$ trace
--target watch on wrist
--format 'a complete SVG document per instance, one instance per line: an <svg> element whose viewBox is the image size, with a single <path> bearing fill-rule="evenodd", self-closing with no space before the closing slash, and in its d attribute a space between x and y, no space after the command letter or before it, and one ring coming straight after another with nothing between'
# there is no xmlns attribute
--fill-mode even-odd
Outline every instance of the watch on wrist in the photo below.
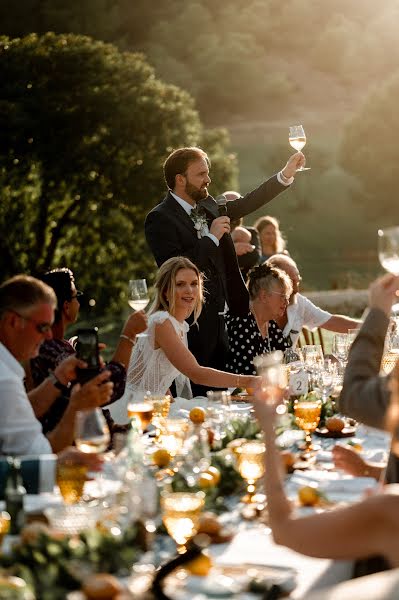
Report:
<svg viewBox="0 0 399 600"><path fill-rule="evenodd" d="M59 390L64 391L67 389L67 386L63 385L56 376L54 372L52 371L50 371L48 375L48 379L49 379L53 386Z"/></svg>

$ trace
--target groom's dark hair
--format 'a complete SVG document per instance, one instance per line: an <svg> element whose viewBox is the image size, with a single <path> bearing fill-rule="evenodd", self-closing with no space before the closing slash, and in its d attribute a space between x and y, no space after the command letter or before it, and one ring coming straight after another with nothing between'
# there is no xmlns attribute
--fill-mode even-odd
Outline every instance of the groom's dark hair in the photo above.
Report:
<svg viewBox="0 0 399 600"><path fill-rule="evenodd" d="M210 166L210 161L206 153L201 149L197 147L186 147L184 148L180 148L172 152L165 161L163 166L164 172L164 177L167 185L170 190L173 190L175 186L175 179L177 174L185 174L190 163L202 158L206 160L209 168Z"/></svg>

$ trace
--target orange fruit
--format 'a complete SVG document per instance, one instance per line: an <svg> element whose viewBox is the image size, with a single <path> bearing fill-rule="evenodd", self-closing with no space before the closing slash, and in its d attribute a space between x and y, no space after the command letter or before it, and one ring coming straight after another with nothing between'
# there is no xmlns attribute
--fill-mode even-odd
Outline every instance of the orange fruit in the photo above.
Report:
<svg viewBox="0 0 399 600"><path fill-rule="evenodd" d="M171 458L171 454L167 450L163 448L158 448L152 455L152 460L155 465L159 467L166 467L170 462Z"/></svg>
<svg viewBox="0 0 399 600"><path fill-rule="evenodd" d="M191 421L195 424L200 424L204 422L206 417L206 412L204 408L198 406L191 409L189 415Z"/></svg>
<svg viewBox="0 0 399 600"><path fill-rule="evenodd" d="M213 466L210 466L207 470L206 472L212 476L214 485L216 486L220 482L221 476L219 469Z"/></svg>
<svg viewBox="0 0 399 600"><path fill-rule="evenodd" d="M214 479L213 475L207 472L203 472L205 473L201 473L198 483L201 488L210 488L215 486Z"/></svg>
<svg viewBox="0 0 399 600"><path fill-rule="evenodd" d="M327 418L325 422L328 431L336 433L340 432L344 429L345 425L345 421L341 418L336 416L332 416L332 417Z"/></svg>
<svg viewBox="0 0 399 600"><path fill-rule="evenodd" d="M212 560L207 554L201 553L198 557L194 559L185 565L185 567L192 575L203 576L207 576L209 572L212 567Z"/></svg>
<svg viewBox="0 0 399 600"><path fill-rule="evenodd" d="M210 536L214 536L219 534L221 529L221 525L218 520L217 515L211 512L204 512L200 517L198 531L198 533L204 533Z"/></svg>
<svg viewBox="0 0 399 600"><path fill-rule="evenodd" d="M311 486L302 486L298 491L298 496L300 503L304 506L314 506L319 503L321 497L319 491L315 488Z"/></svg>

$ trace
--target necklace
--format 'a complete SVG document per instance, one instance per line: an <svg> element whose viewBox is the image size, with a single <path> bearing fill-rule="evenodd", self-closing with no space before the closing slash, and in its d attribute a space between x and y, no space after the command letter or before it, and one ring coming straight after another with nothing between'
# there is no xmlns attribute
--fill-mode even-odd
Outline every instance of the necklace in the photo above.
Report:
<svg viewBox="0 0 399 600"><path fill-rule="evenodd" d="M260 324L256 314L252 306L251 305L250 310L255 320L260 334L263 340L265 340L267 344L267 347L269 354L271 351L269 332L269 321L266 321L262 324Z"/></svg>

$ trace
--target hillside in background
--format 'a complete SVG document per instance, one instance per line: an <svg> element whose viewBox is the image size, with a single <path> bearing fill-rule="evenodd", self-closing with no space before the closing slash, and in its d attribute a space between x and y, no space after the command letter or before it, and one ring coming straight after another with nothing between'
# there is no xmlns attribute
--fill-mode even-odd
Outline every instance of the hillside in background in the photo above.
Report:
<svg viewBox="0 0 399 600"><path fill-rule="evenodd" d="M397 191L396 161L399 118L396 104L399 93L399 47L397 40L398 4L396 0L386 0L378 5L372 0L233 0L228 2L209 0L161 0L151 4L144 0L81 0L77 3L60 0L26 0L22 3L4 0L0 4L0 32L12 38L35 32L42 35L46 32L84 34L113 44L122 51L143 53L160 81L180 87L191 95L202 123L207 127L225 127L230 134L232 151L238 156L240 192L245 192L282 167L292 149L288 145L288 126L297 123L304 125L308 140L305 151L311 170L299 175L293 188L271 203L265 210L279 218L291 253L301 266L306 286L311 288L364 287L380 269L376 254L376 231L378 227L397 223L396 195ZM201 142L211 152L217 142L214 135L212 145L204 137L180 139L178 145ZM235 167L234 159L227 152L226 185L231 183ZM210 192L220 194L221 178L215 175L215 183ZM219 150L225 149L227 141L220 130ZM157 188L145 205L161 196ZM133 123L138 116L127 108L126 113ZM160 175L162 159L152 169Z"/></svg>

